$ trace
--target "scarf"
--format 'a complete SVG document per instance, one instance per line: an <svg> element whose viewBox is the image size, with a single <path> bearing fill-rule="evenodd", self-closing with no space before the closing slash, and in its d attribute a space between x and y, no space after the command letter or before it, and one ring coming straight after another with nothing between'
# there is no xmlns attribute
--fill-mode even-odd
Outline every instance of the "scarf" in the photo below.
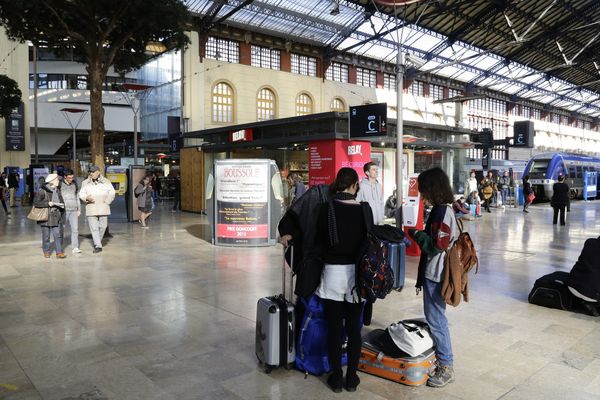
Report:
<svg viewBox="0 0 600 400"><path fill-rule="evenodd" d="M328 226L330 242L331 247L336 246L339 242L339 238L337 230L337 223L334 206L334 200L354 200L357 196L350 193L344 192L338 192L333 195L333 199L329 201L328 208Z"/></svg>

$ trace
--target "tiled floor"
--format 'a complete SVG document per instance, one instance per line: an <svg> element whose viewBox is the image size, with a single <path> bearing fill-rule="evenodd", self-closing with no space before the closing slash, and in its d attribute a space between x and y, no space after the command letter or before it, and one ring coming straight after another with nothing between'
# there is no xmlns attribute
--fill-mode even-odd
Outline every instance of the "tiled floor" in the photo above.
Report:
<svg viewBox="0 0 600 400"><path fill-rule="evenodd" d="M448 311L456 360L457 381L444 389L412 388L364 375L357 393L336 395L323 384L323 378L307 377L296 371L277 370L268 375L258 370L254 352L254 326L256 299L280 291L281 248L217 248L207 242L206 216L183 213L171 214L165 206L153 216L150 230L143 230L136 224L111 223L112 237L101 254L93 255L88 238L80 245L84 253L72 257L69 246L67 260L45 259L41 255L39 227L23 218L23 210L16 209L9 221L0 211L0 399L322 399L346 397L356 399L600 399L600 319L528 305L526 297L535 279L554 270L570 270L586 238L600 235L600 202L576 202L566 227L552 227L549 205L533 206L529 215L515 209L499 210L467 225L479 249L481 265L479 274L471 276L471 301ZM421 300L413 289L417 260L409 260L407 289L375 304L373 327L382 327L392 321L421 315ZM80 233L88 233L84 224Z"/></svg>

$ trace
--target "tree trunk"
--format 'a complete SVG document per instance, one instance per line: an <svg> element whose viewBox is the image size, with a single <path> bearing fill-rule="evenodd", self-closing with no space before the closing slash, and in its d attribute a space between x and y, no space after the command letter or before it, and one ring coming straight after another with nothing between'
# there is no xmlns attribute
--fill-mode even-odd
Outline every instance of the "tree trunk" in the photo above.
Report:
<svg viewBox="0 0 600 400"><path fill-rule="evenodd" d="M104 161L105 157L104 146L104 135L105 131L104 118L104 110L102 102L103 88L102 88L105 75L99 62L90 62L87 68L90 88L90 103L91 125L91 131L89 139L91 150L91 163L101 168L102 173L104 173Z"/></svg>

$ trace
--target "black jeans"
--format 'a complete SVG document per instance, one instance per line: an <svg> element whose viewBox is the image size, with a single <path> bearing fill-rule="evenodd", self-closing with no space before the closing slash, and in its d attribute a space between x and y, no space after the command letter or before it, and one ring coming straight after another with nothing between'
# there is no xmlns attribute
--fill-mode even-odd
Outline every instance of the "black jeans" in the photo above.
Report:
<svg viewBox="0 0 600 400"><path fill-rule="evenodd" d="M347 355L348 362L347 365L347 376L351 376L356 375L362 342L361 341L361 327L360 322L362 310L362 303L351 303L324 299L324 306L325 316L328 326L328 349L330 366L333 374L338 374L341 379L342 372L341 368L342 350L342 340L344 328L348 338Z"/></svg>
<svg viewBox="0 0 600 400"><path fill-rule="evenodd" d="M0 200L4 209L5 213L8 214L8 210L6 204L5 198L5 194L3 189L0 189Z"/></svg>
<svg viewBox="0 0 600 400"><path fill-rule="evenodd" d="M484 209L489 212L491 212L490 207L491 198L484 200L483 205Z"/></svg>
<svg viewBox="0 0 600 400"><path fill-rule="evenodd" d="M174 202L172 210L176 211L177 210L181 209L180 202L180 193L176 192L174 194Z"/></svg>
<svg viewBox="0 0 600 400"><path fill-rule="evenodd" d="M565 211L566 205L555 205L557 206L553 206L554 212L553 220L553 224L557 224L557 220L560 212L560 223L561 225L565 225Z"/></svg>

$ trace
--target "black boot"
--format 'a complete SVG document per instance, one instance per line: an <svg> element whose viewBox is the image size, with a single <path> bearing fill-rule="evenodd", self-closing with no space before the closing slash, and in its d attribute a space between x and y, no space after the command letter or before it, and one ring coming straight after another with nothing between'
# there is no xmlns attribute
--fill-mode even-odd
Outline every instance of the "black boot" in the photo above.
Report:
<svg viewBox="0 0 600 400"><path fill-rule="evenodd" d="M331 373L327 379L327 384L331 389L332 391L336 393L340 393L342 392L343 384L343 376L342 371L341 369Z"/></svg>
<svg viewBox="0 0 600 400"><path fill-rule="evenodd" d="M360 380L356 372L352 373L348 373L346 377L345 384L345 389L349 392L355 392L357 388L357 387L360 383Z"/></svg>

